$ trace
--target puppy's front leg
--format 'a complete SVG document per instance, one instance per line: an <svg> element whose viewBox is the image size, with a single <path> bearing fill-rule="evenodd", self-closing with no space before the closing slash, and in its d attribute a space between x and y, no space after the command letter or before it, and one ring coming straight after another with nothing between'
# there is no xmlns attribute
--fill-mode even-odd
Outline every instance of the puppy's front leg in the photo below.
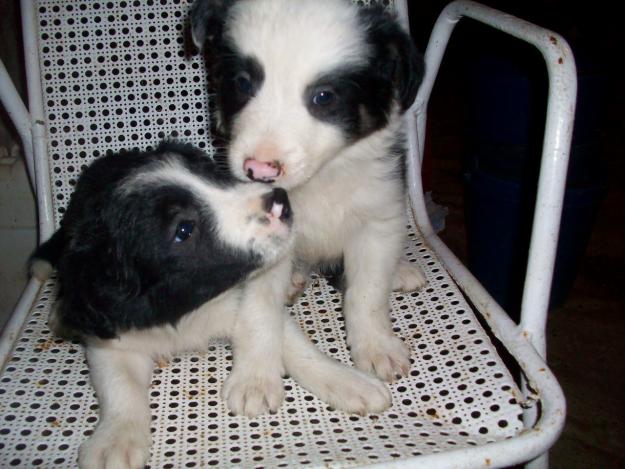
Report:
<svg viewBox="0 0 625 469"><path fill-rule="evenodd" d="M284 302L291 269L291 258L286 258L274 267L248 282L245 286L242 300L232 332L231 341L233 348L233 367L230 375L224 384L223 395L232 412L252 417L268 411L277 411L284 397L284 389L282 379L284 368L282 360L282 345Z"/></svg>
<svg viewBox="0 0 625 469"><path fill-rule="evenodd" d="M93 435L80 446L78 463L81 469L130 469L143 468L147 462L151 440L150 433L150 416L148 392L154 362L148 355L102 347L93 347L87 346L87 354L92 382L97 394L100 410L99 421Z"/></svg>
<svg viewBox="0 0 625 469"><path fill-rule="evenodd" d="M386 381L393 381L397 375L406 376L410 368L410 352L407 346L393 333L389 313L389 296L392 290L393 279L401 251L403 241L402 220L394 220L383 223L371 223L363 228L350 242L344 253L345 272L347 281L347 288L344 299L347 339L353 361L362 370L374 373Z"/></svg>
<svg viewBox="0 0 625 469"><path fill-rule="evenodd" d="M385 385L375 377L354 368L345 365L325 355L315 347L291 318L287 316L285 320L284 333L284 362L288 373L302 386L319 398L333 407L347 412L361 414L381 412L387 409L391 403L391 395Z"/></svg>

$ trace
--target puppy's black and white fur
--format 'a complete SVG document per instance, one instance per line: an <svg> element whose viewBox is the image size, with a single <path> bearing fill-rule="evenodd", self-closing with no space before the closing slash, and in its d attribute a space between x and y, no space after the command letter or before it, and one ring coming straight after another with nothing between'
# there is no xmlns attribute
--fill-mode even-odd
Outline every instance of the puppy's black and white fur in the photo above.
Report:
<svg viewBox="0 0 625 469"><path fill-rule="evenodd" d="M275 269L292 246L291 211L286 191L257 183L242 183L217 171L211 159L190 146L166 143L152 152L103 156L82 173L58 231L33 255L33 271L40 277L57 265L60 291L51 320L52 329L69 331L84 341L92 379L100 404L100 419L93 435L81 447L78 464L83 468L140 468L148 461L150 441L150 417L148 389L155 360L188 350L203 350L211 337L224 337L233 341L233 371L223 387L233 411L251 415L280 406L282 395L262 392L267 387L281 389L281 373L287 372L303 386L338 409L361 413L381 411L390 405L390 395L382 383L365 374L342 365L319 352L288 317L257 323L249 330L242 305L249 301L249 288L261 280L269 289L275 282ZM253 380L255 363L262 367L266 360L278 369L272 384ZM255 341L265 336L277 337L279 356L267 355L255 348ZM253 363L245 362L251 353L257 353Z"/></svg>
<svg viewBox="0 0 625 469"><path fill-rule="evenodd" d="M275 274L285 286L284 296L292 299L305 287L311 267L343 264L346 283L344 299L347 339L356 366L389 381L409 372L411 354L404 342L393 334L389 317L389 295L393 289L408 291L424 286L426 280L419 268L400 259L405 235L406 201L404 147L404 114L414 100L424 72L423 59L395 19L380 8L360 9L345 0L196 0L190 13L194 42L199 48L208 45L219 108L218 125L229 138L229 162L232 173L238 178L278 184L288 190L297 217L295 250L290 262L296 269L283 268ZM275 308L279 301L272 299L253 306L258 310ZM258 295L270 286L259 287Z"/></svg>

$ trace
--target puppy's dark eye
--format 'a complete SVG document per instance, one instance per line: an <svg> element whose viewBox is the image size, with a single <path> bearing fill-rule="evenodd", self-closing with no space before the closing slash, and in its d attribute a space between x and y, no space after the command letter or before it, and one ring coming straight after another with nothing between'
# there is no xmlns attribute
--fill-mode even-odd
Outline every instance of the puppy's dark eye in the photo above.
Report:
<svg viewBox="0 0 625 469"><path fill-rule="evenodd" d="M320 90L313 95L312 100L313 104L320 106L326 106L332 103L335 99L336 95L332 91L328 90Z"/></svg>
<svg viewBox="0 0 625 469"><path fill-rule="evenodd" d="M184 220L179 223L176 229L174 240L175 243L183 242L190 238L190 237L196 224L192 221L188 220Z"/></svg>
<svg viewBox="0 0 625 469"><path fill-rule="evenodd" d="M238 91L242 94L248 96L252 94L253 90L253 86L250 78L247 73L240 73L235 79L235 83Z"/></svg>

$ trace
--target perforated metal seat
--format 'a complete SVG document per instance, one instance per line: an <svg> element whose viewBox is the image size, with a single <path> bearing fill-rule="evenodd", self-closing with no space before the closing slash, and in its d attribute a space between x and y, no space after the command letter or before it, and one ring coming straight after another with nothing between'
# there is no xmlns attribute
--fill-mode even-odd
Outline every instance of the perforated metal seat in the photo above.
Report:
<svg viewBox="0 0 625 469"><path fill-rule="evenodd" d="M484 292L466 280L466 272L456 266L453 256L443 249L423 219L416 223L411 212L406 257L422 266L430 281L425 291L394 295L391 308L395 331L414 349L411 376L391 385L394 405L381 415L356 416L333 410L287 378L286 400L278 413L253 419L231 416L218 393L231 367L229 345L214 341L204 353L182 355L155 368L151 389L153 445L150 468L229 466L274 467L380 464L413 464L425 467L492 467L528 460L544 452L555 440L563 424L564 405L559 386L526 337L537 336L526 324L516 328L494 304L483 303ZM35 156L46 161L35 163L38 198L51 197L40 206L44 238L59 222L81 169L106 151L154 146L161 138L176 137L199 145L211 155L217 154L209 124L212 107L202 57L187 54L185 34L186 1L82 1L40 0L25 18L36 30L27 32L26 46L37 44L42 96L41 119L31 99L31 121L34 127L45 125L45 138L32 140ZM0 467L68 467L75 464L78 445L92 432L99 413L81 346L53 337L45 324L56 290L54 278L41 287L33 281L2 341L7 360L0 382ZM317 277L291 312L321 350L348 364L340 293ZM531 391L521 392L458 284L479 308L531 381ZM424 109L438 65L435 49L429 49L428 64L434 64L417 105ZM442 20L476 11L493 11L467 2L457 2ZM421 219L423 198L419 192L417 156L411 190L414 211ZM542 408L539 422L525 411L523 407ZM414 133L412 153L419 155ZM399 11L405 13L405 2L398 2ZM24 0L26 14L31 4Z"/></svg>

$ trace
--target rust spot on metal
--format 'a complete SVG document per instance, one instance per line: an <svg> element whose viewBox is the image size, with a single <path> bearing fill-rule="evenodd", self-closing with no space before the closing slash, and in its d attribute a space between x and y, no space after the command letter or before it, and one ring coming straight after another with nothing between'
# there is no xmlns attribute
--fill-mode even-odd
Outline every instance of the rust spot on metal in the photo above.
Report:
<svg viewBox="0 0 625 469"><path fill-rule="evenodd" d="M49 350L55 343L55 339L53 338L49 338L44 342L40 344L37 345L36 350L37 352L45 351Z"/></svg>
<svg viewBox="0 0 625 469"><path fill-rule="evenodd" d="M540 372L544 372L547 370L544 368L540 368L539 370Z"/></svg>
<svg viewBox="0 0 625 469"><path fill-rule="evenodd" d="M55 419L50 422L51 426L58 428L62 425L60 423L59 421Z"/></svg>
<svg viewBox="0 0 625 469"><path fill-rule="evenodd" d="M559 65L560 64L563 64L564 61L562 57L561 56L558 60Z"/></svg>
<svg viewBox="0 0 625 469"><path fill-rule="evenodd" d="M526 337L526 339L529 338L529 335L527 331L523 331L523 335L525 339Z"/></svg>
<svg viewBox="0 0 625 469"><path fill-rule="evenodd" d="M489 467L491 466L491 459L487 458L485 460L485 465Z"/></svg>
<svg viewBox="0 0 625 469"><path fill-rule="evenodd" d="M156 362L156 365L159 369L163 369L167 367L169 362L167 360L163 358L159 358Z"/></svg>
<svg viewBox="0 0 625 469"><path fill-rule="evenodd" d="M551 37L549 38L551 43L555 45L556 43L557 45L557 38L553 36L549 36Z"/></svg>

